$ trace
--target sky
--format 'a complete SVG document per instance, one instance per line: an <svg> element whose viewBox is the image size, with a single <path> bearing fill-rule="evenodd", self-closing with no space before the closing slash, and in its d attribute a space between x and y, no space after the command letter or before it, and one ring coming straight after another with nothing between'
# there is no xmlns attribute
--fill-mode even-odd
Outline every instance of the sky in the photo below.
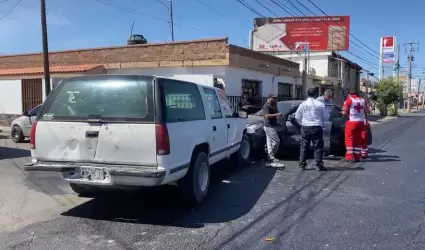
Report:
<svg viewBox="0 0 425 250"><path fill-rule="evenodd" d="M50 51L82 48L124 45L130 34L133 21L134 23L133 33L144 35L149 42L171 41L168 23L168 10L163 4L167 4L169 0L46 0L49 47ZM372 51L350 36L350 51L362 59L346 53L342 55L378 75L378 57L380 36L396 36L398 42L401 46L400 63L403 68L402 73L407 69L408 63L404 43L417 42L425 48L425 34L423 24L419 20L425 7L425 1L416 1L414 6L394 0L360 0L352 1L330 0L311 0L316 4L328 15L350 15L350 33L372 50ZM174 19L175 27L174 32L176 41L222 37L228 37L231 44L247 47L249 42L249 32L253 26L253 19L258 16L235 0L173 0ZM36 52L41 52L40 1L28 0L0 0L0 55ZM425 65L425 58L420 49L415 55L413 74L420 78ZM263 16L274 17L271 13L258 4L257 0L244 0ZM260 0L263 4L280 16L290 16L274 5L271 0ZM319 16L324 15L307 0L297 0ZM290 6L289 1L308 14L296 0L275 0ZM388 65L385 72L392 75L392 66ZM15 4L17 6L10 11ZM293 12L299 12L293 8Z"/></svg>

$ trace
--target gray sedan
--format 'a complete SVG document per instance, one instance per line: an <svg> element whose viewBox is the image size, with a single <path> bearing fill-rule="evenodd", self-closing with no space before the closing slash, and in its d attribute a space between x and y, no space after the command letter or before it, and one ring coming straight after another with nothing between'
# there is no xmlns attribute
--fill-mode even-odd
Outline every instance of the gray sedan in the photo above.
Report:
<svg viewBox="0 0 425 250"><path fill-rule="evenodd" d="M35 107L35 108L28 112L24 112L21 116L12 121L11 126L11 138L14 142L19 143L24 141L26 137L29 137L31 128L39 109L41 105L39 105Z"/></svg>
<svg viewBox="0 0 425 250"><path fill-rule="evenodd" d="M294 115L299 105L304 101L296 100L291 101L282 101L277 103L277 107L279 112L283 113L283 116L278 118L278 125L276 128L281 141L279 152L292 148L293 149L299 147L301 141L300 124L295 119ZM345 124L345 118L342 116L341 107L337 105L326 105L326 106L330 113L329 121L325 121L324 136L325 152L337 155L341 155L345 154L344 132ZM266 137L263 128L263 113L261 109L255 114L248 116L247 132L250 139L253 149L258 149L261 151L266 151L266 145L265 147ZM368 129L368 137L369 141L368 143L370 146L372 139L372 134L370 129Z"/></svg>

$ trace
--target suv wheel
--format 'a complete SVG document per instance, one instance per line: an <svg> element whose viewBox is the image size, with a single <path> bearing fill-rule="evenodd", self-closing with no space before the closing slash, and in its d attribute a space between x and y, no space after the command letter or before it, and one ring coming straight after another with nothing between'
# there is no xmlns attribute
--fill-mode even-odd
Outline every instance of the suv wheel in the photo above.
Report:
<svg viewBox="0 0 425 250"><path fill-rule="evenodd" d="M179 186L183 196L191 203L198 204L202 202L206 197L208 193L210 182L210 169L209 162L207 154L203 152L199 152L193 157L188 171L184 178L183 177L179 183Z"/></svg>
<svg viewBox="0 0 425 250"><path fill-rule="evenodd" d="M241 166L245 166L249 164L250 162L251 150L251 146L250 141L247 135L245 134L244 134L241 141L241 145L238 151L231 155L231 160L237 164Z"/></svg>
<svg viewBox="0 0 425 250"><path fill-rule="evenodd" d="M18 125L16 125L12 127L11 132L11 137L12 141L14 141L16 143L20 143L24 141L24 136L21 129Z"/></svg>

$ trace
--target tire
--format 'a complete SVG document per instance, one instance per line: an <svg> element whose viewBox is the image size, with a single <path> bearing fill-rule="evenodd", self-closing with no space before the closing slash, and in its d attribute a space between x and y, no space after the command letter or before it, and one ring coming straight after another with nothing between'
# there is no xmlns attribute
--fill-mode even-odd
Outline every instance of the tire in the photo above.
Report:
<svg viewBox="0 0 425 250"><path fill-rule="evenodd" d="M92 197L97 195L101 193L101 191L99 188L82 185L73 183L70 183L70 186L73 191L81 196L86 197Z"/></svg>
<svg viewBox="0 0 425 250"><path fill-rule="evenodd" d="M206 197L208 193L210 182L210 169L208 155L204 152L195 152L196 155L192 156L192 158L189 169L185 176L178 183L180 191L182 195L186 200L192 204L201 204ZM200 183L200 179L203 179L202 183Z"/></svg>
<svg viewBox="0 0 425 250"><path fill-rule="evenodd" d="M14 141L16 143L21 143L23 142L25 138L20 127L18 125L14 125L11 130L11 136L10 134L12 141Z"/></svg>
<svg viewBox="0 0 425 250"><path fill-rule="evenodd" d="M246 134L244 134L241 141L241 145L237 152L233 153L231 156L231 161L239 166L247 166L250 162L251 150L252 150L249 138L248 137Z"/></svg>

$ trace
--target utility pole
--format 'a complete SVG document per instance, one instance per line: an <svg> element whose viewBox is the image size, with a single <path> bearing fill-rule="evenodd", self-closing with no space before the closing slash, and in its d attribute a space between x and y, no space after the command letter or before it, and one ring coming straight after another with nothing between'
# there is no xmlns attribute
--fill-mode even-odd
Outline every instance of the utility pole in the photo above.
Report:
<svg viewBox="0 0 425 250"><path fill-rule="evenodd" d="M302 76L302 91L303 95L302 98L304 99L306 97L308 81L308 76L307 69L308 71L307 65L308 61L307 54L307 47L305 47L304 62Z"/></svg>
<svg viewBox="0 0 425 250"><path fill-rule="evenodd" d="M409 42L411 43L405 43L404 45L409 47L409 54L408 58L409 66L409 75L407 96L408 96L407 108L407 112L410 112L411 107L410 100L411 87L412 75L412 64L414 60L414 55L413 57L414 52L418 51L419 49L419 43ZM415 47L416 44L416 49Z"/></svg>
<svg viewBox="0 0 425 250"><path fill-rule="evenodd" d="M418 83L417 98L417 106L416 107L418 111L419 108L419 95L420 91L421 81L423 79L419 78Z"/></svg>
<svg viewBox="0 0 425 250"><path fill-rule="evenodd" d="M173 13L172 0L169 0L169 10L170 26L171 38L174 43L174 30L173 17Z"/></svg>
<svg viewBox="0 0 425 250"><path fill-rule="evenodd" d="M45 93L46 97L50 94L51 90L50 71L49 62L48 41L47 29L46 16L46 9L45 0L41 0L40 2L41 16L42 36L43 61L44 67L44 75Z"/></svg>
<svg viewBox="0 0 425 250"><path fill-rule="evenodd" d="M364 70L366 71L366 93L365 100L368 101L369 91L369 84L370 86L369 78L369 74L370 74L368 70Z"/></svg>
<svg viewBox="0 0 425 250"><path fill-rule="evenodd" d="M398 44L397 47L397 61L396 61L394 70L396 73L396 83L399 84L400 84L400 44ZM399 107L400 109L403 108L403 92L404 84L401 84L402 86L400 93L399 99L400 99L399 103Z"/></svg>

